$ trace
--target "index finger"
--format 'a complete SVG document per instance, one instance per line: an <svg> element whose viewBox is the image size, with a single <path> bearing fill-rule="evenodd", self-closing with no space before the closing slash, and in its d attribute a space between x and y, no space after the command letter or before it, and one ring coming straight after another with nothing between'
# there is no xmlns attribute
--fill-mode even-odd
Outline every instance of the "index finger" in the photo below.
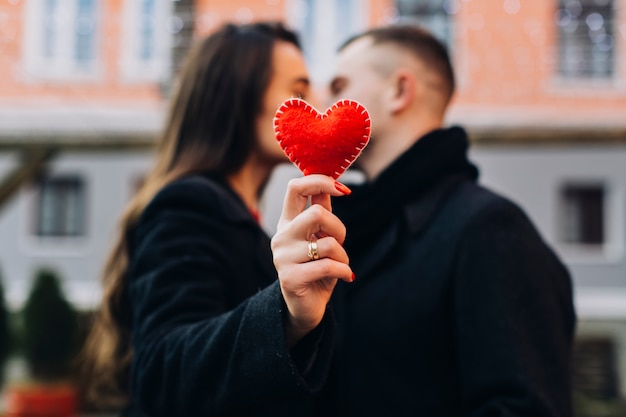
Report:
<svg viewBox="0 0 626 417"><path fill-rule="evenodd" d="M303 211L306 208L309 196L318 196L324 194L335 196L341 196L350 193L349 189L328 176L319 174L313 174L303 177L290 180L288 184L284 200L281 220L285 220L290 221Z"/></svg>

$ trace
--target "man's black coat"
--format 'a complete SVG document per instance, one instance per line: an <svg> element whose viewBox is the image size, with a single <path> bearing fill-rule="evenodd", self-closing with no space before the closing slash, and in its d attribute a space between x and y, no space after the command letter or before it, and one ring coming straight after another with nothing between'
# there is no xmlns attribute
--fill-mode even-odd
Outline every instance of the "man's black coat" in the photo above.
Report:
<svg viewBox="0 0 626 417"><path fill-rule="evenodd" d="M333 296L333 306L337 319L337 349L334 361L334 377L327 393L324 415L360 416L483 417L505 416L564 417L572 415L570 399L570 353L575 323L571 284L568 272L542 239L521 209L513 203L476 184L477 171L466 159L467 139L462 128L434 131L424 137L372 183L353 187L353 195L334 200L335 212L345 221L348 235L345 245L357 280L349 285L339 284Z"/></svg>

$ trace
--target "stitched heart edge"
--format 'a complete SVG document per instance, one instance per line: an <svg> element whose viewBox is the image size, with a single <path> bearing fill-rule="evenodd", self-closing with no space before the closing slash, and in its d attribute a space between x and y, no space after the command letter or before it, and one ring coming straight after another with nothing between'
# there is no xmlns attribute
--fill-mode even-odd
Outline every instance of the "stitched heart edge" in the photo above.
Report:
<svg viewBox="0 0 626 417"><path fill-rule="evenodd" d="M340 165L340 169L336 171L332 176L335 180L340 176L355 162L369 142L371 134L371 122L369 113L365 107L356 100L346 99L339 100L322 113L303 99L297 98L291 98L284 101L278 109L273 120L275 136L281 147L287 156L298 168L304 175L310 175L302 168L300 160L294 157L293 152L289 152L282 146L283 139L281 133L278 129L278 125L281 117L285 110L296 107L303 108L304 111L308 111L317 118L323 119L329 116L331 112L340 107L350 106L355 105L357 111L361 109L361 114L368 116L363 120L368 124L365 128L366 132L363 136L363 140L355 147L356 153L350 156L351 160L345 158L344 160L347 164L345 167Z"/></svg>

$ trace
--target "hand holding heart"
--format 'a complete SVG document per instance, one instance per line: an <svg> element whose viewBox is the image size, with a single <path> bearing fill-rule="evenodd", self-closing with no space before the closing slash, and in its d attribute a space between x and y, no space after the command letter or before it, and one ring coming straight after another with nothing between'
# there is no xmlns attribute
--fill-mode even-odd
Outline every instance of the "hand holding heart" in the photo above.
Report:
<svg viewBox="0 0 626 417"><path fill-rule="evenodd" d="M288 312L287 340L289 345L293 345L321 322L338 278L351 283L354 275L348 264L348 257L342 245L346 233L344 225L330 210L330 206L322 203L312 205L307 209L308 196L330 195L338 197L345 194L335 187L335 181L327 176L314 174L291 180L288 186L281 215L276 232L271 241L274 263L280 283L281 290ZM309 240L316 242L319 259L313 260L308 255Z"/></svg>
<svg viewBox="0 0 626 417"><path fill-rule="evenodd" d="M350 190L334 180L342 174L354 161L368 142L370 129L369 116L365 108L354 101L344 100L337 103L322 114L301 99L289 99L278 109L274 122L276 137L288 157L306 175L302 178L290 180L276 234L272 239L272 250L283 296L287 306L289 319L287 329L288 344L292 346L321 322L338 278L351 283L354 279L347 255L342 246L346 234L345 225L331 212L330 197L349 194ZM306 254L309 241L316 241L319 259L313 260ZM306 208L310 196L311 206Z"/></svg>

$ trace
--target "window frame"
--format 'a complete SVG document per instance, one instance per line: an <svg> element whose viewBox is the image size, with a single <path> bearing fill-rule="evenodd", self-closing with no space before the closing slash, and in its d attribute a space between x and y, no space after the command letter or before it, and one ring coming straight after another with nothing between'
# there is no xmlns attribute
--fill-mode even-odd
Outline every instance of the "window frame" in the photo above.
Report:
<svg viewBox="0 0 626 417"><path fill-rule="evenodd" d="M168 80L172 72L171 61L173 42L174 36L166 30L167 20L173 17L173 7L171 1L153 0L155 9L154 23L158 26L159 20L163 25L162 30L154 29L153 54L151 59L147 61L140 58L141 40L141 25L136 23L141 16L141 8L144 1L132 0L125 0L123 4L122 17L122 40L120 54L120 69L122 80L128 83L159 82L164 82Z"/></svg>
<svg viewBox="0 0 626 417"><path fill-rule="evenodd" d="M33 234L39 238L70 239L82 238L87 235L87 204L85 180L82 176L73 174L63 174L61 175L45 175L37 181L35 216ZM53 205L57 206L52 209L54 219L52 230L46 231L45 223L44 219L45 215L44 199L48 198L46 192L55 192L57 201ZM72 203L70 198L78 198L77 202L78 206L75 224L71 224L63 215Z"/></svg>
<svg viewBox="0 0 626 417"><path fill-rule="evenodd" d="M450 56L452 57L454 46L455 29L454 13L446 11L445 6L446 1L442 0L440 7L424 6L424 8L428 8L432 10L441 10L438 14L432 14L428 15L424 14L401 14L401 9L399 4L401 0L395 0L395 4L398 11L398 21L416 23L422 26L428 30L441 42L445 45ZM436 16L445 16L445 33L443 34L431 25L419 19L420 16Z"/></svg>
<svg viewBox="0 0 626 417"><path fill-rule="evenodd" d="M619 10L617 9L615 0L606 0L610 3L607 7L610 11L611 16L610 27L611 31L609 34L613 40L610 56L611 61L609 71L606 76L593 74L593 71L586 68L579 72L574 71L572 74L567 74L563 68L565 59L563 35L567 33L557 21L557 15L560 11L565 9L565 0L557 0L555 13L554 26L556 32L555 37L555 48L556 52L554 72L557 78L563 82L584 82L598 84L609 84L614 80L619 77L620 72L618 51L619 47L619 28L616 27L619 17ZM592 57L593 40L588 36L585 39L587 49L583 53L585 58ZM580 16L585 15L585 7L592 10L586 13L587 16L603 6L596 5L586 6L583 4ZM580 0L583 3L590 2L593 0ZM579 24L586 25L586 20Z"/></svg>
<svg viewBox="0 0 626 417"><path fill-rule="evenodd" d="M557 183L555 195L556 200L557 218L555 239L557 248L567 262L574 264L603 264L621 261L624 254L624 215L623 211L624 203L624 192L608 178L585 178L570 177L560 179ZM562 193L567 186L593 187L600 186L604 189L603 216L603 242L599 244L589 244L563 241L564 235L562 217L565 205Z"/></svg>
<svg viewBox="0 0 626 417"><path fill-rule="evenodd" d="M334 62L337 48L351 36L363 31L370 26L368 18L370 14L369 2L360 2L356 0L306 0L298 1L292 0L287 3L287 24L299 31L301 41L310 73L314 83L324 84L331 78L333 67L330 63ZM345 13L349 19L345 24L340 26L341 18L340 13ZM316 19L321 15L323 19Z"/></svg>
<svg viewBox="0 0 626 417"><path fill-rule="evenodd" d="M87 256L93 249L94 242L92 238L93 205L92 194L93 179L89 172L82 169L52 169L43 174L52 177L80 177L83 183L84 213L84 234L80 236L68 236L64 237L54 236L38 236L37 231L37 225L39 190L38 181L34 181L28 186L22 188L18 201L20 216L18 231L18 244L23 252L28 256L38 257L63 258L73 259Z"/></svg>
<svg viewBox="0 0 626 417"><path fill-rule="evenodd" d="M75 25L77 21L78 5L78 0L56 0L57 4L56 31L54 47L57 51L53 57L46 57L44 51L46 0L29 0L24 7L24 21L23 64L25 77L50 81L92 81L100 78L102 70L100 61L101 57L100 47L102 36L101 18L103 5L101 0L94 0L94 18L92 59L86 64L79 62L75 55L78 39L75 33Z"/></svg>
<svg viewBox="0 0 626 417"><path fill-rule="evenodd" d="M606 188L603 183L593 184L577 184L567 183L561 185L559 192L559 198L562 209L561 225L560 230L561 232L560 241L566 244L597 246L599 247L605 244L606 240L605 232L607 195ZM600 214L599 218L594 220L598 223L595 227L589 223L588 217L591 211L595 211L593 205L598 205L597 210ZM598 194L592 197L600 199L597 201L585 200L584 196L589 197L593 194ZM579 212L574 216L568 214L568 211L572 208ZM568 224L575 227L568 229Z"/></svg>

